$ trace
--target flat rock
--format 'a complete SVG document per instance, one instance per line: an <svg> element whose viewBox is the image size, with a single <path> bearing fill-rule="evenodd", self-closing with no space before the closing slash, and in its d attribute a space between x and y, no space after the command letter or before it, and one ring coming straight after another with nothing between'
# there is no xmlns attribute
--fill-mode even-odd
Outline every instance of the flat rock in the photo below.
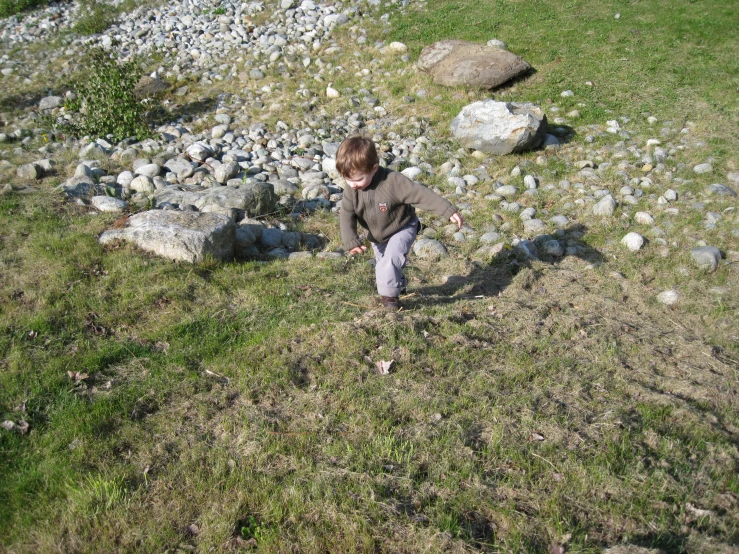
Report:
<svg viewBox="0 0 739 554"><path fill-rule="evenodd" d="M248 215L253 217L266 215L275 211L277 200L272 183L262 182L255 182L239 186L215 187L196 192L183 191L169 187L157 190L154 196L157 204L165 202L182 205L193 205L202 212L213 212L230 214L232 210L244 212Z"/></svg>
<svg viewBox="0 0 739 554"><path fill-rule="evenodd" d="M535 148L541 144L546 134L546 117L540 107L530 103L510 103L485 100L465 106L450 124L452 133L462 146L495 155L503 155Z"/></svg>
<svg viewBox="0 0 739 554"><path fill-rule="evenodd" d="M125 228L106 231L100 236L99 243L106 244L116 240L124 240L132 242L142 249L159 256L178 261L197 263L204 261L208 257L228 261L234 258L235 224L230 218L222 214L155 210L151 210L134 215L127 220Z"/></svg>
<svg viewBox="0 0 739 554"><path fill-rule="evenodd" d="M510 52L494 46L487 46L460 40L443 40L428 46L422 50L417 63L419 69L431 74L435 83L447 86L465 86L485 88L494 88L530 70L530 65L521 58Z"/></svg>

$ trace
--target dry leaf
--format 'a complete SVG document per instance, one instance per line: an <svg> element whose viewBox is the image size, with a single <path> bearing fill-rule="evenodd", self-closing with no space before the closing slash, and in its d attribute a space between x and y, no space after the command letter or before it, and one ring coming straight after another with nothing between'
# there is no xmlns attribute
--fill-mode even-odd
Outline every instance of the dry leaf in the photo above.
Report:
<svg viewBox="0 0 739 554"><path fill-rule="evenodd" d="M217 379L221 381L221 382L225 384L229 384L230 383L230 379L226 377L220 375L211 371L206 369L205 374L209 376Z"/></svg>
<svg viewBox="0 0 739 554"><path fill-rule="evenodd" d="M81 373L77 371L67 371L67 375L76 382L86 379L90 376L89 375L85 373Z"/></svg>
<svg viewBox="0 0 739 554"><path fill-rule="evenodd" d="M8 431L12 431L15 427L15 423L9 420L7 420L0 423L0 427Z"/></svg>
<svg viewBox="0 0 739 554"><path fill-rule="evenodd" d="M690 503L686 503L685 507L688 512L694 516L699 518L702 517L710 516L714 515L714 512L710 510L706 510L697 508Z"/></svg>
<svg viewBox="0 0 739 554"><path fill-rule="evenodd" d="M16 426L21 435L25 434L29 430L29 425L26 421L22 420L21 421L20 420Z"/></svg>
<svg viewBox="0 0 739 554"><path fill-rule="evenodd" d="M545 437L541 434L538 432L533 432L528 438L529 441L544 441Z"/></svg>
<svg viewBox="0 0 739 554"><path fill-rule="evenodd" d="M380 361L376 362L376 366L378 374L383 375L388 375L394 363L394 359L389 361Z"/></svg>
<svg viewBox="0 0 739 554"><path fill-rule="evenodd" d="M564 478L563 474L559 473L553 473L552 476L555 482L561 482Z"/></svg>

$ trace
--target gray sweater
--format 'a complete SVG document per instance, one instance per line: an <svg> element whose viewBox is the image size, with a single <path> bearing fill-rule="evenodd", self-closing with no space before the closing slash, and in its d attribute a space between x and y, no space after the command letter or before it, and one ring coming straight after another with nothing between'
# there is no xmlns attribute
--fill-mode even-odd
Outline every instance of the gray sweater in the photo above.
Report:
<svg viewBox="0 0 739 554"><path fill-rule="evenodd" d="M432 212L446 219L450 218L457 210L450 202L423 186L409 179L400 173L380 167L369 186L363 190L353 190L349 186L345 186L340 213L340 224L343 244L346 252L362 244L357 232L357 222L369 231L368 239L375 243L384 243L401 228L410 223L415 217L415 207Z"/></svg>

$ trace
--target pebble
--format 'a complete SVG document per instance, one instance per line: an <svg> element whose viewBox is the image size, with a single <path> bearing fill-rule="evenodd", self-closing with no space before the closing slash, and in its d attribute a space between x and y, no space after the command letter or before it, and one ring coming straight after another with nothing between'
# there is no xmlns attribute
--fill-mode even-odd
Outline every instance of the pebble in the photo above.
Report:
<svg viewBox="0 0 739 554"><path fill-rule="evenodd" d="M640 250L644 244L645 240L643 236L638 233L634 232L630 232L621 239L621 243L627 247L630 251L635 252Z"/></svg>
<svg viewBox="0 0 739 554"><path fill-rule="evenodd" d="M696 265L701 269L712 272L716 270L721 259L721 253L719 249L711 246L701 246L691 250L691 256Z"/></svg>
<svg viewBox="0 0 739 554"><path fill-rule="evenodd" d="M660 303L665 305L670 306L674 305L678 303L680 299L680 294L675 290L666 290L657 295L656 299Z"/></svg>
<svg viewBox="0 0 739 554"><path fill-rule="evenodd" d="M615 199L609 194L601 199L598 203L593 206L592 213L597 216L612 216L614 213L617 205Z"/></svg>
<svg viewBox="0 0 739 554"><path fill-rule="evenodd" d="M697 174L703 174L712 173L713 171L713 166L709 163L703 163L697 165L693 167L693 171Z"/></svg>

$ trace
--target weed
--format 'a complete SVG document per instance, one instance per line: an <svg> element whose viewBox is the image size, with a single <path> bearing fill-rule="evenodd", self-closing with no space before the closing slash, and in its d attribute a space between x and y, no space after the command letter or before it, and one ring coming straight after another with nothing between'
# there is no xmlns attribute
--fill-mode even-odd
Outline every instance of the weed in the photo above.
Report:
<svg viewBox="0 0 739 554"><path fill-rule="evenodd" d="M78 98L67 102L67 109L80 112L80 121L69 125L68 132L78 136L87 135L95 137L106 137L111 134L115 142L133 136L140 140L149 136L149 130L143 118L144 107L134 94L134 87L142 74L135 61L120 62L115 54L99 48L91 48L87 53L87 71L85 76L78 79L75 88Z"/></svg>

